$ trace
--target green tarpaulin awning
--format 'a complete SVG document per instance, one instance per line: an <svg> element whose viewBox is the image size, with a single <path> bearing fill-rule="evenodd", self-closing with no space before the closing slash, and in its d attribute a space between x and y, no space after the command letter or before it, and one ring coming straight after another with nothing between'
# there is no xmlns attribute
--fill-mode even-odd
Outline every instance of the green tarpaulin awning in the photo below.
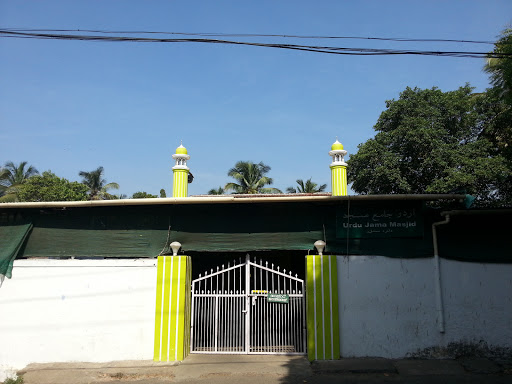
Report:
<svg viewBox="0 0 512 384"><path fill-rule="evenodd" d="M22 224L20 225L0 226L0 275L6 276L7 278L11 278L12 274L13 263L28 234L32 228L32 224Z"/></svg>

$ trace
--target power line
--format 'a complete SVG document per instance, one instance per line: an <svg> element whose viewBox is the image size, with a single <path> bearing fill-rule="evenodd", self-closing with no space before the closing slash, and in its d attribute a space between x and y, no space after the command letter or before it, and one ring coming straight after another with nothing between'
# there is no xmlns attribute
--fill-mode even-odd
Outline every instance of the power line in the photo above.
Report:
<svg viewBox="0 0 512 384"><path fill-rule="evenodd" d="M73 34L30 32L24 32L4 29L0 29L0 37L43 39L72 40L103 42L128 42L151 43L202 43L232 45L252 46L285 49L321 53L344 55L374 56L377 55L415 55L470 58L511 58L512 54L506 53L468 51L448 51L414 50L386 49L376 48L339 47L289 44L264 43L218 39L200 38L178 38L144 37L108 36L84 34Z"/></svg>
<svg viewBox="0 0 512 384"><path fill-rule="evenodd" d="M390 41L401 42L435 42L481 44L488 44L492 45L496 42L491 41L473 40L449 39L419 38L387 37L342 36L308 35L273 34L253 34L247 33L243 34L237 33L213 33L207 32L203 33L191 32L147 31L115 31L103 30L81 29L33 29L11 28L3 28L2 31L25 32L79 32L111 34L154 34L171 35L192 36L215 37L273 37L288 38L311 39L342 39L365 40Z"/></svg>

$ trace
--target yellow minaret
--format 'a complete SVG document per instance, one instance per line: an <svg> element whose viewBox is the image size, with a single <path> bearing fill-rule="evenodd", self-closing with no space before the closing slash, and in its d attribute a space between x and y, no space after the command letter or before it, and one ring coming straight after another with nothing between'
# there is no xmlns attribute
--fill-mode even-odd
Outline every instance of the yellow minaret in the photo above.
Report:
<svg viewBox="0 0 512 384"><path fill-rule="evenodd" d="M347 164L344 160L344 157L347 153L342 144L336 139L335 143L332 145L331 150L328 154L333 157L333 161L330 165L331 170L332 192L332 196L347 196L347 175L346 170Z"/></svg>
<svg viewBox="0 0 512 384"><path fill-rule="evenodd" d="M190 159L190 157L187 152L187 150L182 144L176 149L176 153L171 156L176 162L175 166L172 168L173 172L173 197L188 197L188 181L189 169L186 163L186 161Z"/></svg>

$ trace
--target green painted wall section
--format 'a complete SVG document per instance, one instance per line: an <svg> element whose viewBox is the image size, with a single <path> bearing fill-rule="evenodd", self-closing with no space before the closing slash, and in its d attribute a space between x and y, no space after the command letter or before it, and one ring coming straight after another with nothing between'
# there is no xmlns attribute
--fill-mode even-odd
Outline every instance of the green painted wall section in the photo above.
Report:
<svg viewBox="0 0 512 384"><path fill-rule="evenodd" d="M155 323L154 361L179 361L184 359L188 355L190 348L190 332L191 298L190 288L191 284L191 274L192 268L190 256L158 256L157 273L156 306Z"/></svg>
<svg viewBox="0 0 512 384"><path fill-rule="evenodd" d="M308 255L306 258L306 281L307 325L308 341L307 339L308 358L310 361L319 360L330 360L340 358L339 333L338 293L337 274L337 260L335 256L321 255Z"/></svg>

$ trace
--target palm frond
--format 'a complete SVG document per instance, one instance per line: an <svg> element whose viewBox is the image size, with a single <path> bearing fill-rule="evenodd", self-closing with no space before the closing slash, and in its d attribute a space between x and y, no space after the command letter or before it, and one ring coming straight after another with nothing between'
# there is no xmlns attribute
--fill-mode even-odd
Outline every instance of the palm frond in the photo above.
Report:
<svg viewBox="0 0 512 384"><path fill-rule="evenodd" d="M260 191L260 193L267 194L281 194L283 193L280 189L276 188L261 188Z"/></svg>
<svg viewBox="0 0 512 384"><path fill-rule="evenodd" d="M225 191L226 190L222 187L217 188L219 189L211 189L208 191L208 195L223 195Z"/></svg>
<svg viewBox="0 0 512 384"><path fill-rule="evenodd" d="M118 183L112 182L111 183L105 184L102 189L106 190L111 189L119 189L120 187Z"/></svg>
<svg viewBox="0 0 512 384"><path fill-rule="evenodd" d="M317 183L312 182L311 178L304 182L302 179L297 179L296 181L298 185L295 190L299 193L315 193L322 192L327 188L327 184L320 185L319 187ZM289 190L294 188L291 187L287 188L289 189Z"/></svg>
<svg viewBox="0 0 512 384"><path fill-rule="evenodd" d="M234 183L230 182L232 183L227 183L224 187L225 190L228 191L233 191L236 193L241 193L242 187L238 184Z"/></svg>

